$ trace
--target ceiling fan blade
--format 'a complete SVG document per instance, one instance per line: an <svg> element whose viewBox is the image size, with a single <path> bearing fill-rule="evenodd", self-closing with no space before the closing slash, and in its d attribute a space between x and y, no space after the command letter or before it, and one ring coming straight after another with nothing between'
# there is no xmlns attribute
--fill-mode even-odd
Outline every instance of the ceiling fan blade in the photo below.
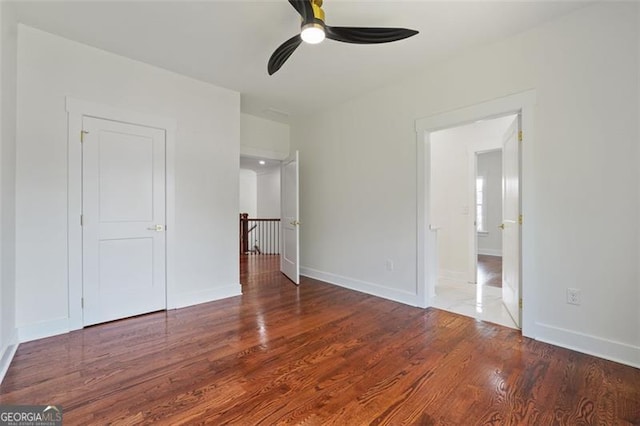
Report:
<svg viewBox="0 0 640 426"><path fill-rule="evenodd" d="M289 2L296 10L302 17L303 21L307 21L308 18L313 18L313 9L311 4L311 0L289 0Z"/></svg>
<svg viewBox="0 0 640 426"><path fill-rule="evenodd" d="M279 46L274 52L271 56L268 63L268 74L271 75L278 71L299 45L301 44L302 40L299 34L297 34Z"/></svg>
<svg viewBox="0 0 640 426"><path fill-rule="evenodd" d="M335 27L325 26L326 38L342 42L358 44L369 44L386 43L401 40L412 36L418 34L418 31L402 28L376 28L354 27Z"/></svg>

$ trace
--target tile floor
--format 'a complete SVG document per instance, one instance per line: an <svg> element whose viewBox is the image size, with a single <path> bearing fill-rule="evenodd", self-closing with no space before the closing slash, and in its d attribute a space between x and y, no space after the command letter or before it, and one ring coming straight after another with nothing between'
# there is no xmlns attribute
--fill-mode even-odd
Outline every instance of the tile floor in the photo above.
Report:
<svg viewBox="0 0 640 426"><path fill-rule="evenodd" d="M440 278L436 287L436 296L432 301L432 306L451 312L489 322L512 328L517 328L514 322L504 306L502 302L501 295L502 289L495 287L483 285L478 285Z"/></svg>

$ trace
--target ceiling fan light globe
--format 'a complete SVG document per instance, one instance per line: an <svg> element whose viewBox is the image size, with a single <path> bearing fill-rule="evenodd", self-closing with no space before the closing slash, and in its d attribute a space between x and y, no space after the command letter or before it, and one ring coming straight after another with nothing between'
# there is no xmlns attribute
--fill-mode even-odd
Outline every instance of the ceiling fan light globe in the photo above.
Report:
<svg viewBox="0 0 640 426"><path fill-rule="evenodd" d="M301 36L302 40L309 44L317 44L322 42L325 38L325 33L324 29L321 25L314 23L303 26L301 32Z"/></svg>

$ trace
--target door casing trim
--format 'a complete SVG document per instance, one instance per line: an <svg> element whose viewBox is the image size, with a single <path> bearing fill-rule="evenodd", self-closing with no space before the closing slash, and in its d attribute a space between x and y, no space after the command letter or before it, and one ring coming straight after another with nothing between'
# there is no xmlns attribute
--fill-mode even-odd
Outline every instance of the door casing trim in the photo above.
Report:
<svg viewBox="0 0 640 426"><path fill-rule="evenodd" d="M165 131L166 204L166 309L175 308L174 274L175 256L174 244L175 234L175 148L177 121L174 119L122 109L70 97L66 97L66 108L68 123L67 145L68 153L68 186L67 191L68 211L67 235L69 331L84 328L83 319L82 296L83 292L82 263L82 228L80 224L80 215L82 211L82 154L80 137L83 117L91 117L160 129Z"/></svg>
<svg viewBox="0 0 640 426"><path fill-rule="evenodd" d="M415 123L416 137L417 183L417 222L416 226L417 246L417 274L416 291L418 306L425 307L431 306L432 293L437 278L433 272L437 269L433 263L437 261L436 238L435 231L430 229L429 207L431 203L429 191L430 157L430 134L436 131L471 123L478 120L499 117L512 113L521 115L521 130L524 136L524 141L521 146L521 210L525 223L522 227L521 240L521 296L524 301L522 311L522 334L527 337L535 338L537 334L536 329L535 314L539 305L535 285L536 281L533 255L535 231L533 222L527 222L526 218L531 216L533 205L533 167L534 125L534 111L536 104L536 90L532 90L510 95L463 108L418 119Z"/></svg>

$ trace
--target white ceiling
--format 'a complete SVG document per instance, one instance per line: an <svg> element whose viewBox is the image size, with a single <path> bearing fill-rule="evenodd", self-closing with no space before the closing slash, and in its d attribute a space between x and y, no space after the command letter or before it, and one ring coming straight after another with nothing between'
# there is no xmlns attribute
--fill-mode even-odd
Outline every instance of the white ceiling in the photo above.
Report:
<svg viewBox="0 0 640 426"><path fill-rule="evenodd" d="M273 77L267 74L266 65L271 53L284 41L299 32L299 16L286 0L234 1L49 1L18 1L17 10L19 22L124 56L237 91L242 94L242 110L247 113L285 122L289 118L271 110L282 111L291 115L308 113L349 99L414 72L429 64L461 51L492 42L526 30L584 5L583 1L459 1L325 0L324 7L328 26L391 26L412 28L420 31L419 35L399 42L380 45L351 45L328 40L319 45L301 45L283 67Z"/></svg>

